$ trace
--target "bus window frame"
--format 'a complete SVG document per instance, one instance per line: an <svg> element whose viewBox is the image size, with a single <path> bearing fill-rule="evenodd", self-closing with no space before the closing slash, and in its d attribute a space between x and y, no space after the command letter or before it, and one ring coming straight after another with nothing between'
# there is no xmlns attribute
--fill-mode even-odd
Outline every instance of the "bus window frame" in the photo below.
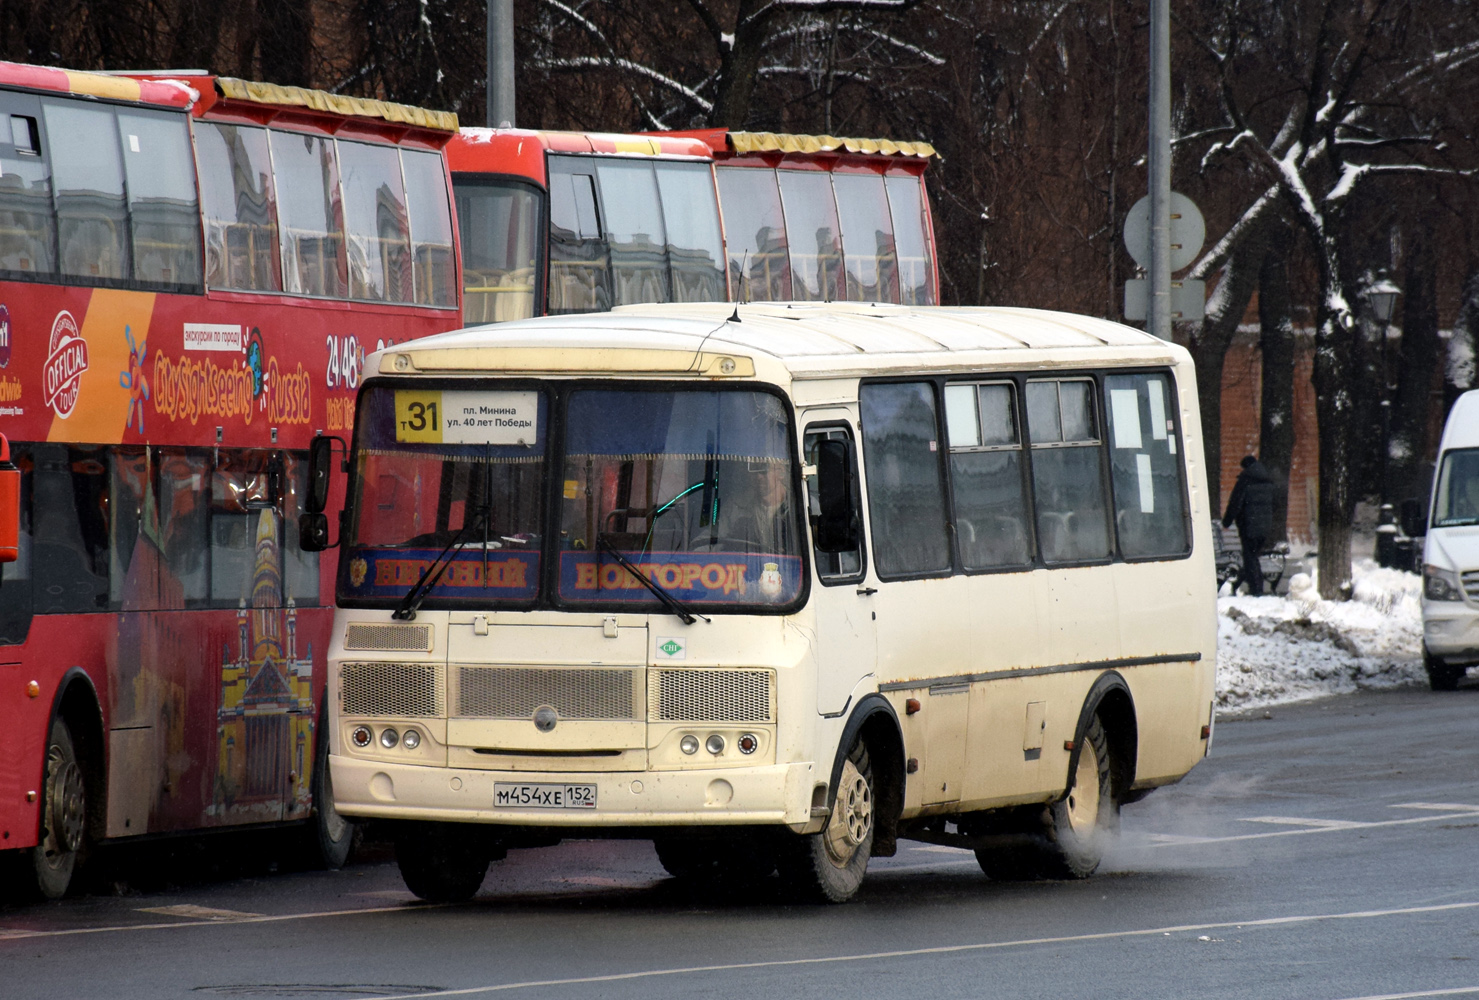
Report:
<svg viewBox="0 0 1479 1000"><path fill-rule="evenodd" d="M587 152L564 152L547 150L545 155L546 177L548 205L543 233L547 262L545 273L546 289L552 284L554 261L552 232L554 195L552 190L557 172L553 167L556 162L586 162L590 165L584 170L559 170L558 176L589 176L593 198L595 236L588 240L581 234L580 241L582 245L593 243L598 244L601 267L601 289L605 290L606 309L584 310L563 310L557 314L550 309L548 296L545 303L546 311L540 315L584 315L594 312L609 311L615 304L615 284L610 242L607 237L604 204L599 177L596 168L597 155Z"/></svg>
<svg viewBox="0 0 1479 1000"><path fill-rule="evenodd" d="M813 433L841 430L852 453L853 463L853 489L857 504L859 570L845 575L827 576L822 574L819 568L815 570L816 578L825 587L857 585L866 579L869 568L869 537L861 458L860 436L855 426L848 421L839 419L827 419L809 423L801 428L801 438L804 443L806 437ZM814 531L808 530L808 548L815 552ZM809 486L803 484L804 496L809 504L810 499ZM808 511L808 528L812 528ZM824 435L823 440L832 439Z"/></svg>
<svg viewBox="0 0 1479 1000"><path fill-rule="evenodd" d="M492 186L498 184L515 184L527 188L536 195L536 213L534 234L535 246L533 318L546 315L549 259L550 193L547 187L521 175L492 172L457 172L457 184L471 184L475 186ZM455 210L456 186L449 183L449 191L453 200L459 267L459 300L465 299L465 264L461 242L464 222ZM460 300L457 309L464 309Z"/></svg>
<svg viewBox="0 0 1479 1000"><path fill-rule="evenodd" d="M1103 382L1107 375L1161 375L1167 380L1169 396L1166 404L1168 414L1180 414L1181 394L1175 365L1136 365L1040 372L1010 369L968 373L899 375L861 379L858 392L867 384L932 382L936 397L937 437L946 515L946 529L952 562L949 571L899 575L875 575L883 582L944 578L955 575L974 576L1153 562L1170 562L1191 559L1196 551L1188 469L1182 419L1175 418L1174 436L1179 458L1180 504L1189 546L1183 553L1136 556L1124 556L1113 511L1116 500L1110 467L1107 400ZM953 480L949 467L948 429L943 402L946 384L980 384L984 382L1013 383L1021 446L1023 486L1031 530L1032 556L1030 563L1009 567L965 569L958 549ZM1043 558L1037 530L1037 501L1032 460L1033 449L1027 417L1026 384L1030 380L1091 381L1096 397L1093 411L1098 424L1099 467L1109 534L1109 555L1101 559L1047 562ZM859 453L860 473L868 515L868 533L871 538L873 497L866 478L865 458Z"/></svg>

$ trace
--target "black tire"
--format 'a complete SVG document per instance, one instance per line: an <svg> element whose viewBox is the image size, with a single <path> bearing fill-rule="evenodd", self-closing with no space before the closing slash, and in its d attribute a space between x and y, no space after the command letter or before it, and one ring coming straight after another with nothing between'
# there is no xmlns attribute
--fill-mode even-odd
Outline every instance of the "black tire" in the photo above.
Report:
<svg viewBox="0 0 1479 1000"><path fill-rule="evenodd" d="M660 864L670 875L683 880L720 882L738 884L765 879L776 871L777 863L773 845L757 837L730 836L714 838L692 839L675 836L655 838L653 844Z"/></svg>
<svg viewBox="0 0 1479 1000"><path fill-rule="evenodd" d="M997 849L977 849L976 856L982 871L995 881L1017 881L1033 879L1076 879L1089 877L1098 867L1108 842L1118 829L1119 801L1114 787L1107 736L1097 716L1084 734L1073 785L1061 799L1047 805L1029 822L1021 845Z"/></svg>
<svg viewBox="0 0 1479 1000"><path fill-rule="evenodd" d="M1452 691L1457 689L1460 680L1464 677L1467 667L1448 664L1440 658L1432 655L1424 647L1423 654L1425 668L1429 679L1431 691Z"/></svg>
<svg viewBox="0 0 1479 1000"><path fill-rule="evenodd" d="M70 731L65 721L58 719L53 722L48 739L38 844L28 852L36 893L47 899L62 899L72 884L86 849L88 813L87 789Z"/></svg>
<svg viewBox="0 0 1479 1000"><path fill-rule="evenodd" d="M395 836L396 859L407 888L417 897L430 902L462 902L472 898L481 886L492 858L492 852L486 839L476 827L467 824L417 822L403 824Z"/></svg>
<svg viewBox="0 0 1479 1000"><path fill-rule="evenodd" d="M335 807L328 758L328 734L326 718L321 717L317 730L313 773L311 778L312 814L305 827L303 840L305 860L310 867L328 870L338 870L346 864L360 838L360 826L340 815Z"/></svg>
<svg viewBox="0 0 1479 1000"><path fill-rule="evenodd" d="M842 903L853 897L861 887L870 858L875 829L876 793L872 765L866 746L859 740L848 753L827 825L817 834L788 837L781 841L777 861L782 883L787 892L799 901L819 903Z"/></svg>

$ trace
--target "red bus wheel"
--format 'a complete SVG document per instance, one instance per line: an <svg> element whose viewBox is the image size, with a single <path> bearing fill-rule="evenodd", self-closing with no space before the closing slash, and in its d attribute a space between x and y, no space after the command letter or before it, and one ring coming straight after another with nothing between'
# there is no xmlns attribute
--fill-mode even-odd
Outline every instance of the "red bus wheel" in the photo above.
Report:
<svg viewBox="0 0 1479 1000"><path fill-rule="evenodd" d="M31 851L32 865L37 891L46 898L57 899L65 895L72 881L84 843L87 817L86 788L68 725L58 718L53 724L48 741L39 843Z"/></svg>

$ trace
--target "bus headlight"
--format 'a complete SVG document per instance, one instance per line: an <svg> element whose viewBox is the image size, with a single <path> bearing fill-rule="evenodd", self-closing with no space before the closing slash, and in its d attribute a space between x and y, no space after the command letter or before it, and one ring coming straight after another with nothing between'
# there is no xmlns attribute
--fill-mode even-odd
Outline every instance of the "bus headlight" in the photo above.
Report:
<svg viewBox="0 0 1479 1000"><path fill-rule="evenodd" d="M683 737L680 742L680 748L684 754L692 755L697 752L699 748L699 742L697 738L690 734Z"/></svg>
<svg viewBox="0 0 1479 1000"><path fill-rule="evenodd" d="M1463 601L1463 593L1456 573L1428 564L1423 567L1424 583L1424 597L1433 601Z"/></svg>
<svg viewBox="0 0 1479 1000"><path fill-rule="evenodd" d="M355 727L351 734L351 740L357 748L364 748L368 746L372 739L372 733L368 726L359 725Z"/></svg>
<svg viewBox="0 0 1479 1000"><path fill-rule="evenodd" d="M753 754L758 747L759 743L758 739L753 733L745 733L738 738L737 746L741 753L747 755Z"/></svg>
<svg viewBox="0 0 1479 1000"><path fill-rule="evenodd" d="M723 753L725 746L725 740L723 736L719 734L711 734L706 741L705 746L709 753L716 756Z"/></svg>
<svg viewBox="0 0 1479 1000"><path fill-rule="evenodd" d="M400 739L397 731L393 728L388 727L380 732L380 742L383 747L387 749L391 749L395 747Z"/></svg>
<svg viewBox="0 0 1479 1000"><path fill-rule="evenodd" d="M419 746L421 739L419 732L413 729L408 729L402 736L401 741L404 748L408 750L414 750Z"/></svg>

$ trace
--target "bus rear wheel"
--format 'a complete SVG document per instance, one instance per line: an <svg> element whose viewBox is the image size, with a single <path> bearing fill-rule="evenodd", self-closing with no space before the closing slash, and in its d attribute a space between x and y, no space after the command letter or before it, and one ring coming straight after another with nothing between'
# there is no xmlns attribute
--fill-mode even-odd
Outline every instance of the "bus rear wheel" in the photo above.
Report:
<svg viewBox="0 0 1479 1000"><path fill-rule="evenodd" d="M85 842L87 815L87 791L70 731L65 721L58 719L53 722L48 741L41 820L40 841L30 852L35 885L40 895L49 899L62 899L71 884Z"/></svg>
<svg viewBox="0 0 1479 1000"><path fill-rule="evenodd" d="M462 902L472 898L481 886L495 852L480 830L467 824L422 822L404 823L395 836L396 860L406 886L417 898L436 903Z"/></svg>
<svg viewBox="0 0 1479 1000"><path fill-rule="evenodd" d="M801 901L840 903L849 900L860 888L869 863L874 835L876 797L872 765L866 745L858 741L844 760L839 785L827 824L820 833L783 840L777 861L783 885Z"/></svg>
<svg viewBox="0 0 1479 1000"><path fill-rule="evenodd" d="M977 861L985 874L996 881L1087 878L1098 868L1108 841L1117 828L1119 807L1113 782L1107 736L1097 715L1091 722L1082 739L1071 787L1066 795L1044 808L1027 830L1024 844L995 850L984 848L976 850Z"/></svg>

